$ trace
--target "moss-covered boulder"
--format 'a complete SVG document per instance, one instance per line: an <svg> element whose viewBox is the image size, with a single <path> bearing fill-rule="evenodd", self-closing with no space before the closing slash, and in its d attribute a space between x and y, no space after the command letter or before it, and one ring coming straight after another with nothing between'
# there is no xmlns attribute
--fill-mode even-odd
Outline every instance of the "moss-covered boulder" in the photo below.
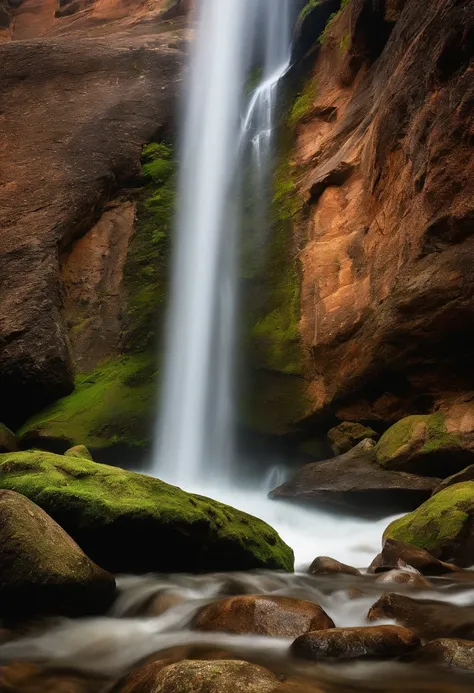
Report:
<svg viewBox="0 0 474 693"><path fill-rule="evenodd" d="M270 526L256 518L210 499L188 493L154 478L79 458L69 457L38 451L0 455L0 487L20 492L35 502L53 517L77 542L90 557L111 572L200 572L220 570L246 570L258 568L281 569L289 571L293 569L293 552Z"/></svg>
<svg viewBox="0 0 474 693"><path fill-rule="evenodd" d="M333 451L337 454L345 453L360 442L365 439L377 440L379 436L373 429L356 422L342 422L342 423L330 429L327 434L328 441Z"/></svg>
<svg viewBox="0 0 474 693"><path fill-rule="evenodd" d="M435 557L462 567L474 564L474 532L473 528L474 510L474 482L464 482L447 488L433 496L414 511L391 523L384 533L384 537L398 540L429 551Z"/></svg>
<svg viewBox="0 0 474 693"><path fill-rule="evenodd" d="M18 440L15 434L8 428L4 424L0 423L0 453L7 452L12 452L18 450Z"/></svg>
<svg viewBox="0 0 474 693"><path fill-rule="evenodd" d="M386 469L407 471L436 477L445 478L457 472L474 462L474 434L471 430L465 431L455 428L451 422L442 411L426 415L415 415L404 418L389 428L382 436L376 447L377 462Z"/></svg>
<svg viewBox="0 0 474 693"><path fill-rule="evenodd" d="M91 454L87 447L83 445L77 445L68 449L64 454L69 457L76 457L86 459L92 461L93 459Z"/></svg>
<svg viewBox="0 0 474 693"><path fill-rule="evenodd" d="M115 596L115 580L111 575L94 564L60 526L39 507L19 493L2 489L0 493L0 615L20 619L23 615L44 614L83 615L105 612Z"/></svg>

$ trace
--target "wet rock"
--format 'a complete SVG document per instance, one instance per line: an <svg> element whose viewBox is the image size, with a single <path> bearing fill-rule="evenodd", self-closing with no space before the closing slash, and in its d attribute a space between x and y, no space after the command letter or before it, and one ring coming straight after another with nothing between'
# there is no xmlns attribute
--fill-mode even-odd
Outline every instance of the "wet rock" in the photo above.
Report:
<svg viewBox="0 0 474 693"><path fill-rule="evenodd" d="M342 563L334 559L324 556L320 556L313 561L308 570L309 574L314 575L342 574L353 575L361 575L359 570L351 566Z"/></svg>
<svg viewBox="0 0 474 693"><path fill-rule="evenodd" d="M204 607L197 615L193 622L193 627L198 630L208 631L263 635L282 637L294 637L313 630L321 630L334 627L334 623L319 605L310 602L288 597L254 595L233 597L216 602Z"/></svg>
<svg viewBox="0 0 474 693"><path fill-rule="evenodd" d="M87 447L83 445L77 445L68 449L64 454L66 456L82 458L92 461L93 459L91 454Z"/></svg>
<svg viewBox="0 0 474 693"><path fill-rule="evenodd" d="M281 485L269 494L272 499L288 498L300 501L319 503L323 502L344 505L362 507L371 512L378 510L386 513L387 506L405 510L414 508L429 497L439 481L434 479L405 473L383 470L375 459L375 443L370 440L364 440L348 452L328 460L303 466L291 480Z"/></svg>
<svg viewBox="0 0 474 693"><path fill-rule="evenodd" d="M115 596L115 582L114 577L93 563L59 525L40 508L20 494L12 491L0 491L0 613L5 616L18 618L23 615L44 614L82 615L105 612Z"/></svg>
<svg viewBox="0 0 474 693"><path fill-rule="evenodd" d="M327 432L327 437L333 451L337 454L348 452L352 448L363 440L368 439L377 440L379 436L374 430L359 423L351 422L343 422Z"/></svg>
<svg viewBox="0 0 474 693"><path fill-rule="evenodd" d="M474 430L463 431L457 430L455 426L456 420L441 411L427 415L415 415L407 417L399 421L387 430L382 436L376 447L377 462L385 469L398 470L444 478L456 473L474 462Z"/></svg>
<svg viewBox="0 0 474 693"><path fill-rule="evenodd" d="M373 560L367 569L367 573L369 574L373 574L374 573L381 567L382 563L382 555L380 552Z"/></svg>
<svg viewBox="0 0 474 693"><path fill-rule="evenodd" d="M399 624L408 628L421 638L426 639L433 639L443 637L463 637L470 638L474 636L474 606L462 607L444 602L433 600L419 600L400 594L390 593L382 596L371 608L368 614L368 621L375 621L385 619L396 620Z"/></svg>
<svg viewBox="0 0 474 693"><path fill-rule="evenodd" d="M453 563L457 566L465 567L474 564L474 533L473 529L474 507L474 482L467 481L447 488L433 496L414 511L391 523L384 533L384 539L393 539L422 548L429 552L436 558Z"/></svg>
<svg viewBox="0 0 474 693"><path fill-rule="evenodd" d="M144 609L141 613L142 616L149 617L156 617L161 615L173 607L183 603L185 601L185 597L181 594L174 592L164 592L155 596L149 601Z"/></svg>
<svg viewBox="0 0 474 693"><path fill-rule="evenodd" d="M426 664L435 663L438 665L449 668L455 668L474 671L474 641L446 638L440 638L431 641L418 650L415 656L415 660Z"/></svg>
<svg viewBox="0 0 474 693"><path fill-rule="evenodd" d="M293 552L270 526L256 518L210 499L190 494L154 478L76 457L64 456L38 451L4 454L0 458L0 488L14 488L36 502L58 522L93 560L113 573L178 572L206 572L263 568L293 570ZM159 546L159 550L152 551L149 546Z"/></svg>
<svg viewBox="0 0 474 693"><path fill-rule="evenodd" d="M11 452L18 450L18 440L15 434L8 428L4 424L0 423L0 453Z"/></svg>
<svg viewBox="0 0 474 693"><path fill-rule="evenodd" d="M276 676L269 671L257 665L242 661L236 660L204 661L194 660L186 660L170 665L163 668L160 663L150 664L134 673L119 690L119 693L270 693L275 690L279 682Z"/></svg>
<svg viewBox="0 0 474 693"><path fill-rule="evenodd" d="M307 633L297 638L291 646L291 653L296 657L311 660L319 660L329 658L351 659L367 657L391 659L415 650L420 644L419 638L411 631L406 628L391 625L385 626L342 628L336 628L323 631Z"/></svg>
<svg viewBox="0 0 474 693"><path fill-rule="evenodd" d="M10 693L107 693L110 689L110 681L104 678L84 675L67 671L53 671L28 662L21 662L17 661L0 667L0 690Z"/></svg>
<svg viewBox="0 0 474 693"><path fill-rule="evenodd" d="M398 567L383 573L377 577L375 583L392 584L404 584L419 589L428 589L432 587L431 583L417 570L400 560L398 562Z"/></svg>
<svg viewBox="0 0 474 693"><path fill-rule="evenodd" d="M458 569L455 565L441 561L435 558L427 551L423 549L396 539L386 538L384 541L379 563L375 568L375 572L381 569L399 567L399 562L405 563L419 571L420 573L433 576L456 572Z"/></svg>

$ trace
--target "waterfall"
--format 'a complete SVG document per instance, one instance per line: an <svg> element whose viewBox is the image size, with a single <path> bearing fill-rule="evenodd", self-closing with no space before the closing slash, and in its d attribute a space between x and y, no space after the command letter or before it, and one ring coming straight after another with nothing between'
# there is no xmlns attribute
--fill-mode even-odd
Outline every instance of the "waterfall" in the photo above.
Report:
<svg viewBox="0 0 474 693"><path fill-rule="evenodd" d="M188 487L207 478L228 480L234 449L234 399L236 321L238 286L237 250L241 200L239 180L240 166L250 146L254 181L264 191L269 173L277 84L289 66L292 0L201 0L198 10L196 38L191 58L181 157L175 249L162 395L154 455L153 473L161 478ZM245 81L251 66L258 60L262 66L262 81L251 96L245 114Z"/></svg>

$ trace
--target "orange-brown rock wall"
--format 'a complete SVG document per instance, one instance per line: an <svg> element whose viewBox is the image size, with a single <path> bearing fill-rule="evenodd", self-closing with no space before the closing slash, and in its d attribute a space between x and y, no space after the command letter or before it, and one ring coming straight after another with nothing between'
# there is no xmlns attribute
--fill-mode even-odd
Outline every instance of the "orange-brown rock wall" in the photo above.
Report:
<svg viewBox="0 0 474 693"><path fill-rule="evenodd" d="M352 0L328 27L311 76L312 106L297 128L295 156L300 172L299 192L306 197L305 245L300 254L302 274L301 324L313 412L317 419L335 413L343 418L392 420L409 413L428 410L446 392L473 389L474 323L474 5L467 0L436 0L428 5L420 0L382 3L368 0Z"/></svg>

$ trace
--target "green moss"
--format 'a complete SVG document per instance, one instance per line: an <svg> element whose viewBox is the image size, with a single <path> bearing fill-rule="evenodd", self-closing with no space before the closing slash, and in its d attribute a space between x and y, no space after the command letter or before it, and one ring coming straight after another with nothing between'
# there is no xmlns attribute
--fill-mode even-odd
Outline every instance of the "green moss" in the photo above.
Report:
<svg viewBox="0 0 474 693"><path fill-rule="evenodd" d="M112 359L102 364L91 373L79 375L76 380L76 387L72 394L59 400L49 407L30 419L18 433L26 439L42 439L46 445L48 440L63 440L65 445L82 444L92 449L98 450L117 445L140 447L145 445L149 437L155 398L154 369L153 359L148 353ZM140 377L144 371L149 375L145 379Z"/></svg>
<svg viewBox="0 0 474 693"><path fill-rule="evenodd" d="M391 467L396 466L397 458L404 459L408 456L415 454L422 456L462 447L460 434L446 431L445 418L442 412L426 415L412 415L401 420L389 428L383 435L378 443L376 448L377 460L382 466Z"/></svg>
<svg viewBox="0 0 474 693"><path fill-rule="evenodd" d="M339 43L339 51L341 55L345 54L349 49L351 45L351 37L350 33L345 34Z"/></svg>
<svg viewBox="0 0 474 693"><path fill-rule="evenodd" d="M323 0L309 0L305 6L304 6L299 15L299 20L301 21L305 19L310 13L312 10L319 6L323 4Z"/></svg>
<svg viewBox="0 0 474 693"><path fill-rule="evenodd" d="M437 557L450 558L466 527L471 520L474 513L474 482L465 482L451 486L436 494L414 511L391 523L384 533L384 538L390 538L397 539L416 546L425 549Z"/></svg>
<svg viewBox="0 0 474 693"><path fill-rule="evenodd" d="M136 521L146 522L148 527L163 532L167 526L180 533L185 541L203 542L202 551L210 550L209 544L218 543L224 555L232 547L255 567L270 567L293 571L293 553L272 528L259 519L207 498L190 494L154 478L79 458L68 457L36 451L0 455L0 488L18 491L35 502L66 528L73 537L87 529L94 530L120 523L123 531L126 521L131 523L128 528L129 536ZM155 562L164 568L166 557L157 555ZM159 540L155 546L158 555L160 545Z"/></svg>
<svg viewBox="0 0 474 693"><path fill-rule="evenodd" d="M259 85L262 80L263 74L263 66L257 66L252 69L249 74L247 78L245 85L245 93L248 97L252 94Z"/></svg>
<svg viewBox="0 0 474 693"><path fill-rule="evenodd" d="M310 78L305 84L302 90L296 98L290 112L287 123L290 128L293 128L305 118L312 110L317 90L317 83L315 78Z"/></svg>

